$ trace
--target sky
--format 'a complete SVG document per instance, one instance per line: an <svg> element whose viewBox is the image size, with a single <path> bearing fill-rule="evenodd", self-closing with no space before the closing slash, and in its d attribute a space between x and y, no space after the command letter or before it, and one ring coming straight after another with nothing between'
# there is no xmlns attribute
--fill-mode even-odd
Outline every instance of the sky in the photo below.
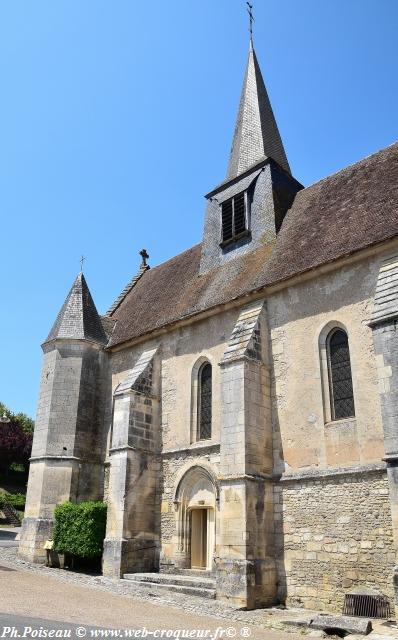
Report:
<svg viewBox="0 0 398 640"><path fill-rule="evenodd" d="M38 392L43 342L80 268L80 256L85 255L84 272L99 312L104 313L140 265L139 249L146 247L153 267L201 240L205 194L225 177L249 43L245 0L41 0L4 0L0 5L0 205L1 227L0 399L15 412L23 411L34 418ZM306 186L386 146L397 140L398 88L398 1L392 0L254 0L254 44L294 177Z"/></svg>

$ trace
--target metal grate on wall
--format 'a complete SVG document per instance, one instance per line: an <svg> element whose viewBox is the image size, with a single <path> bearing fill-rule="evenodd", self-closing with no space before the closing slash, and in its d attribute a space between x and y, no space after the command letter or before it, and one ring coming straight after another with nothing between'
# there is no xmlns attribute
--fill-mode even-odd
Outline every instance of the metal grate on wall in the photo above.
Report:
<svg viewBox="0 0 398 640"><path fill-rule="evenodd" d="M343 610L344 615L361 617L387 619L387 618L391 617L391 609L389 601L385 596L380 595L358 594L350 594L345 594Z"/></svg>

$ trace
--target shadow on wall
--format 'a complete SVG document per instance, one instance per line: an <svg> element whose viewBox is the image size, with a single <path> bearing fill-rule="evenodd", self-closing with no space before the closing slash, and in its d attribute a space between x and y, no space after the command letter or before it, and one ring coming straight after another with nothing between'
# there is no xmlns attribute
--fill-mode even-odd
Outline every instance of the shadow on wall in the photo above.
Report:
<svg viewBox="0 0 398 640"><path fill-rule="evenodd" d="M277 581L276 599L279 604L285 604L287 597L287 582L285 562L285 540L284 538L285 530L288 525L284 520L283 497L282 487L280 483L274 484L274 549L276 565ZM274 475L281 476L285 469L284 455L277 408L277 402L275 390L275 382L273 381L271 385L272 409L273 448L274 450Z"/></svg>

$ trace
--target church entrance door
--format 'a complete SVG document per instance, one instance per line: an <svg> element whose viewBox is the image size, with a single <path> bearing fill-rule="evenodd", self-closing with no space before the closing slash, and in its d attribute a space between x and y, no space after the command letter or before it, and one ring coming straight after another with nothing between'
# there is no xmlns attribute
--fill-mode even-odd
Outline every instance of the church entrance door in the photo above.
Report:
<svg viewBox="0 0 398 640"><path fill-rule="evenodd" d="M209 520L210 510L205 508L197 508L191 510L191 568L198 569L204 569L208 568L209 562Z"/></svg>

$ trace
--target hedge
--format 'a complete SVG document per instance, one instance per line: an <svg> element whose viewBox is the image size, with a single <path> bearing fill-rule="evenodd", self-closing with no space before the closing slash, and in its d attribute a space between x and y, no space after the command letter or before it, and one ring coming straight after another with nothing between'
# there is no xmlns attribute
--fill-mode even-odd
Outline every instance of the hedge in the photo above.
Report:
<svg viewBox="0 0 398 640"><path fill-rule="evenodd" d="M6 493L0 493L0 510L5 504L9 504L16 509L23 511L25 507L26 495L19 493L14 494Z"/></svg>
<svg viewBox="0 0 398 640"><path fill-rule="evenodd" d="M102 555L103 547L103 542L105 535L107 505L102 502L90 502L74 503L68 502L57 506L55 510L54 549L60 553L68 553L81 558L95 558Z"/></svg>

